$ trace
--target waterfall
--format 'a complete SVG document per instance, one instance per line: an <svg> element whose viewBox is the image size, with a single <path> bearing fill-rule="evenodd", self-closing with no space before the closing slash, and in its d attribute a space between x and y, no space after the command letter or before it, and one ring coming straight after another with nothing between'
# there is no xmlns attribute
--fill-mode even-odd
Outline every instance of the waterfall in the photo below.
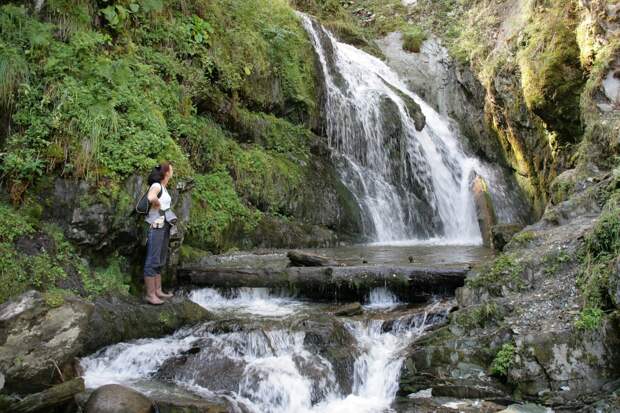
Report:
<svg viewBox="0 0 620 413"><path fill-rule="evenodd" d="M110 346L80 360L86 385L90 389L110 383L129 385L147 394L160 391L165 383L209 399L225 398L235 411L254 413L374 413L389 411L399 386L398 380L403 360L403 350L429 327L447 317L447 308L438 303L428 307L426 311L400 317L387 322L381 319L343 320L344 326L355 340L349 352L356 355L353 363L350 390L344 391L337 377L336 366L306 341L306 332L287 328L287 318L282 317L279 324L270 318L258 318L246 328L227 328L222 330L218 322L182 329L170 336L159 339L145 339ZM209 310L226 312L237 308L241 298L251 310L253 304L285 307L302 303L271 296L261 289L242 289L228 296L211 289L203 289L192 292L192 298L200 302ZM382 302L396 299L385 290L379 289L371 297L371 301Z"/></svg>
<svg viewBox="0 0 620 413"><path fill-rule="evenodd" d="M371 290L365 307L369 309L391 309L398 306L402 304L396 295L387 288L383 287L378 287Z"/></svg>
<svg viewBox="0 0 620 413"><path fill-rule="evenodd" d="M365 217L365 230L370 237L381 243L411 240L431 240L453 244L480 244L481 240L472 193L470 189L472 180L479 168L479 160L465 155L459 142L457 132L450 127L450 123L405 86L395 73L382 61L352 46L339 42L323 27L306 15L300 14L302 21L317 54L324 81L324 123L329 145L337 161L341 179L358 200ZM420 130L421 125L420 114L425 117L425 126Z"/></svg>

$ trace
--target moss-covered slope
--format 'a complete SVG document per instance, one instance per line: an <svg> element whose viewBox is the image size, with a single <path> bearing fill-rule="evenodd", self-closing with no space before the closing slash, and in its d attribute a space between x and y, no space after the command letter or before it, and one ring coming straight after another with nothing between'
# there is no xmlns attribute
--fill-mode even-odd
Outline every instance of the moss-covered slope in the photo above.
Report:
<svg viewBox="0 0 620 413"><path fill-rule="evenodd" d="M144 189L143 181L136 179L162 160L170 160L175 166L174 186L178 188L186 245L202 250L219 251L231 248L265 246L326 245L359 235L359 209L339 180L317 133L321 131L314 52L293 8L284 0L161 1L157 0L52 0L40 2L5 2L0 8L0 125L2 204L16 219L29 221L38 233L53 221L93 265L109 265L107 258L118 252L133 259L139 255L140 225L129 216L134 200ZM14 237L0 234L9 255L17 253L10 246ZM38 286L35 275L23 285Z"/></svg>

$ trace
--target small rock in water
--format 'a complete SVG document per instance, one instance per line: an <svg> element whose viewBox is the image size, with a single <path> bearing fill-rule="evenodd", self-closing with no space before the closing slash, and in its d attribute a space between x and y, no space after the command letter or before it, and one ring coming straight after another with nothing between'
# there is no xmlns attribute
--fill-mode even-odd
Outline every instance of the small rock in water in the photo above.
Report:
<svg viewBox="0 0 620 413"><path fill-rule="evenodd" d="M101 386L91 394L86 405L85 412L90 413L148 413L152 412L153 404L146 396L132 389L122 386L114 384Z"/></svg>
<svg viewBox="0 0 620 413"><path fill-rule="evenodd" d="M407 397L412 399L425 398L431 398L432 396L432 387L428 389L420 390L420 391L413 393L409 394Z"/></svg>
<svg viewBox="0 0 620 413"><path fill-rule="evenodd" d="M353 302L355 303L348 304L342 307L334 312L334 315L339 316L351 316L358 315L363 313L363 309L360 303L358 302Z"/></svg>
<svg viewBox="0 0 620 413"><path fill-rule="evenodd" d="M505 409L498 413L553 413L552 409L537 405L527 403L522 405L518 404L514 404L509 406Z"/></svg>

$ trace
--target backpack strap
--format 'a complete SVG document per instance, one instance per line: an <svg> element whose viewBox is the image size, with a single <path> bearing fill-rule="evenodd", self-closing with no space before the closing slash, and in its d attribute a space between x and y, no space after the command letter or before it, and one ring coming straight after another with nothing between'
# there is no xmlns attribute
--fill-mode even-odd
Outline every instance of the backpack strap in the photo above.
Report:
<svg viewBox="0 0 620 413"><path fill-rule="evenodd" d="M160 185L160 190L157 196L158 199L162 196L163 192L163 185L161 183L157 183Z"/></svg>

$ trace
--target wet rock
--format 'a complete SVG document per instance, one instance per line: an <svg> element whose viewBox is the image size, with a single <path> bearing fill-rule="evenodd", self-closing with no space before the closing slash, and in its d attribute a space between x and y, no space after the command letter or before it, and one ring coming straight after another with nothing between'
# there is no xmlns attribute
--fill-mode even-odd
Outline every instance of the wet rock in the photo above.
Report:
<svg viewBox="0 0 620 413"><path fill-rule="evenodd" d="M219 354L215 351L217 347L212 340L203 340L200 345L201 351L192 354L188 353L167 360L161 367L156 376L158 379L167 381L182 380L190 380L196 385L218 392L234 392L238 390L239 384L242 379L246 364L241 360L232 359L226 354Z"/></svg>
<svg viewBox="0 0 620 413"><path fill-rule="evenodd" d="M61 371L65 379L75 376L74 362L75 358L92 352L104 346L143 337L158 337L172 332L182 326L209 317L209 313L201 307L185 298L177 297L162 306L149 306L132 297L115 297L101 298L92 303L76 297L67 297L62 305L57 307L48 306L40 293L31 290L0 306L0 370L5 376L7 390L22 393L29 393L39 391L58 381Z"/></svg>
<svg viewBox="0 0 620 413"><path fill-rule="evenodd" d="M529 404L514 404L509 406L505 409L501 410L501 413L550 413L550 408L542 406L528 403Z"/></svg>
<svg viewBox="0 0 620 413"><path fill-rule="evenodd" d="M86 353L92 352L102 347L119 342L143 338L160 337L172 333L182 326L195 324L201 321L212 318L211 314L202 307L183 296L176 296L166 301L164 305L158 306L153 306L131 296L108 296L94 300L95 310L90 318L89 322L92 327L84 337L84 345Z"/></svg>
<svg viewBox="0 0 620 413"><path fill-rule="evenodd" d="M482 177L477 176L472 185L472 190L480 229L484 245L490 247L492 244L492 228L495 224L496 220L494 208L487 184Z"/></svg>
<svg viewBox="0 0 620 413"><path fill-rule="evenodd" d="M352 391L354 366L355 360L358 355L358 350L356 347L356 340L350 332L341 321L328 317L321 319L307 319L299 322L295 327L306 331L304 339L304 346L309 349L312 353L318 354L330 361L333 367L337 382L341 390L344 394L348 394Z"/></svg>
<svg viewBox="0 0 620 413"><path fill-rule="evenodd" d="M359 302L354 302L356 303L351 303L341 307L333 313L335 314L333 315L340 316L350 316L359 315L363 313L363 308Z"/></svg>
<svg viewBox="0 0 620 413"><path fill-rule="evenodd" d="M458 399L446 397L411 397L415 395L410 395L410 400L402 400L396 403L396 408L399 413L491 413L497 412L504 409L505 406L489 401L474 399Z"/></svg>
<svg viewBox="0 0 620 413"><path fill-rule="evenodd" d="M228 413L234 410L229 407L225 401L209 401L202 398L194 397L190 395L184 395L180 396L176 395L169 395L161 396L155 395L151 397L156 404L159 413Z"/></svg>
<svg viewBox="0 0 620 413"><path fill-rule="evenodd" d="M516 340L518 354L513 367L509 370L508 379L521 393L529 397L535 397L545 394L544 398L559 404L575 402L580 394L597 392L613 377L620 377L620 354L609 349L620 348L620 320L616 317L605 321L603 326L595 332L579 335L571 329L556 331L532 331Z"/></svg>
<svg viewBox="0 0 620 413"><path fill-rule="evenodd" d="M510 331L502 328L494 328L487 332L478 332L475 337L464 337L451 331L450 326L446 326L433 331L413 343L405 359L401 372L399 394L403 396L425 389L431 388L435 396L486 398L490 397L506 397L510 392L499 380L487 374L487 368L491 363L496 353L504 342L510 337Z"/></svg>
<svg viewBox="0 0 620 413"><path fill-rule="evenodd" d="M402 49L402 34L397 32L388 34L385 38L379 40L378 45L386 56L388 65L396 71L407 83L411 90L417 93L429 104L441 113L449 115L458 122L473 152L481 154L487 159L501 162L501 150L492 131L484 120L484 88L469 69L459 65L450 58L447 50L443 47L438 39L431 37L424 42L419 54L405 53Z"/></svg>
<svg viewBox="0 0 620 413"><path fill-rule="evenodd" d="M491 244L492 248L498 251L502 251L505 245L511 240L513 236L523 228L523 226L519 224L498 224L492 226L491 231Z"/></svg>
<svg viewBox="0 0 620 413"><path fill-rule="evenodd" d="M119 385L111 384L102 386L93 392L88 400L85 409L85 413L151 413L153 408L153 403L144 395L132 389Z"/></svg>

